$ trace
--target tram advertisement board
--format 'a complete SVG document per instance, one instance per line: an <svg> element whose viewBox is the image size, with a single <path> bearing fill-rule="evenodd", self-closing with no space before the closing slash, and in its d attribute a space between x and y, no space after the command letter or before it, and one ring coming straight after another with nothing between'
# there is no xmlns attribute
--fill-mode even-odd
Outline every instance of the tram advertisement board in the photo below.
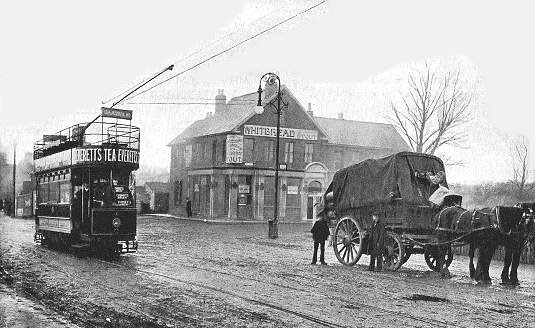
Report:
<svg viewBox="0 0 535 328"><path fill-rule="evenodd" d="M89 148L78 148L74 149L72 159L73 164L92 163L94 162L99 163L105 162L110 163L124 163L139 164L139 152L136 150L116 148L96 147L91 147Z"/></svg>
<svg viewBox="0 0 535 328"><path fill-rule="evenodd" d="M69 166L71 165L96 163L114 163L139 164L139 151L137 150L101 147L85 147L67 150L34 160L35 170L38 171L52 169Z"/></svg>

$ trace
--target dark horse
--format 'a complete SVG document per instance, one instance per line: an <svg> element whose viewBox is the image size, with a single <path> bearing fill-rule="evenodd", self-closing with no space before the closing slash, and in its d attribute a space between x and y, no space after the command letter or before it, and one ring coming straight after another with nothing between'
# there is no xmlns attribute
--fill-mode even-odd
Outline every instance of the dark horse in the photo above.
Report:
<svg viewBox="0 0 535 328"><path fill-rule="evenodd" d="M470 245L469 254L470 260L469 269L471 278L479 282L490 283L489 268L493 255L498 246L505 246L506 254L504 269L502 273L502 281L507 283L513 281L518 282L516 273L522 248L533 229L533 220L523 220L525 210L517 207L505 207L499 206L492 209L472 210L467 210L457 206L445 207L435 218L436 225L436 233L439 243L437 258L437 264L444 276L448 269L444 267L445 255L451 241ZM479 252L477 266L475 269L473 261L476 248ZM508 274L510 264L512 273Z"/></svg>
<svg viewBox="0 0 535 328"><path fill-rule="evenodd" d="M512 221L512 226L504 228L507 238L504 239L503 244L505 248L504 266L501 275L502 284L518 285L519 283L517 273L517 269L519 265L521 253L524 248L529 242L533 243L535 234L535 203L520 203L514 206L520 208L523 212L519 222L516 224Z"/></svg>

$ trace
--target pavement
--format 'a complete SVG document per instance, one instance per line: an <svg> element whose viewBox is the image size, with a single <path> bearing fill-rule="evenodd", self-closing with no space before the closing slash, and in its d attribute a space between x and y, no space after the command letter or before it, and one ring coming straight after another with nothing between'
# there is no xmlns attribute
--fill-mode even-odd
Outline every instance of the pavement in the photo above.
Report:
<svg viewBox="0 0 535 328"><path fill-rule="evenodd" d="M211 224L225 225L256 224L266 224L269 222L265 220L242 220L220 219L211 219L196 217L187 217L179 216L168 214L143 214L142 216L156 217L169 218L186 221L201 222ZM312 222L308 221L304 221L290 222L279 221L278 224L297 224L312 225Z"/></svg>

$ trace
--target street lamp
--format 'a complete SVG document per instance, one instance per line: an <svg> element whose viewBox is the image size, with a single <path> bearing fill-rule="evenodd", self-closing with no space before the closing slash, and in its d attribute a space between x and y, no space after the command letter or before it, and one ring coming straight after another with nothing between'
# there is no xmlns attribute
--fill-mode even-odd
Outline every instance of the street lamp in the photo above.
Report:
<svg viewBox="0 0 535 328"><path fill-rule="evenodd" d="M280 104L281 98L281 93L280 95L281 87L280 78L276 74L272 73L265 73L261 78L259 83L258 92L258 102L255 108L255 113L259 114L263 113L264 109L262 105L261 99L262 89L261 84L264 79L267 83L271 84L275 83L275 78L278 82L277 105L276 109L277 113L276 147L275 164L275 193L274 212L274 216L272 221L272 225L268 231L268 236L273 239L278 238L278 214L279 192L279 144L280 126L281 108Z"/></svg>

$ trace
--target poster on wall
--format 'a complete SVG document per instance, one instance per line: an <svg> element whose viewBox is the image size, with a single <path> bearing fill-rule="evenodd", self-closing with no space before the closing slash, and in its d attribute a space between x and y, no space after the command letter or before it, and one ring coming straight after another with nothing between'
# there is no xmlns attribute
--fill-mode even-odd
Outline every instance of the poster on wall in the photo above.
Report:
<svg viewBox="0 0 535 328"><path fill-rule="evenodd" d="M226 146L226 163L243 163L243 135L227 135Z"/></svg>

